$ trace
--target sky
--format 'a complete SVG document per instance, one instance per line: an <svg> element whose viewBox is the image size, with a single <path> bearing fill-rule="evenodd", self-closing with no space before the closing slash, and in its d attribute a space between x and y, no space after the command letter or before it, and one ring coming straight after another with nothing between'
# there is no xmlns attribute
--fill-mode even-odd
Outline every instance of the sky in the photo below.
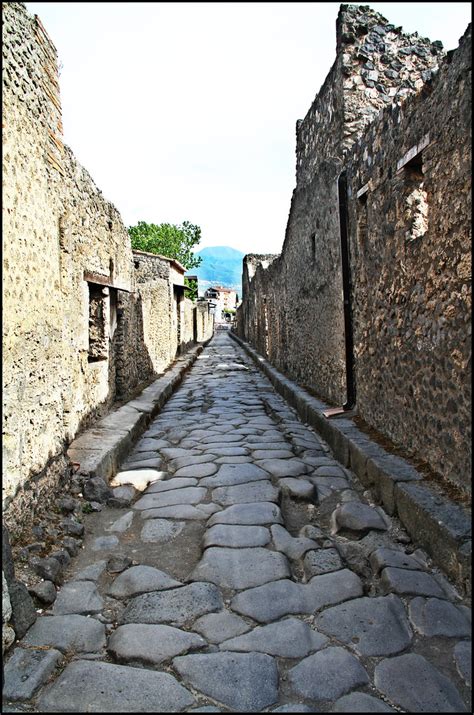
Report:
<svg viewBox="0 0 474 715"><path fill-rule="evenodd" d="M65 140L105 196L118 209L126 226L142 222L181 224L185 219L202 227L200 247L227 245L247 253L279 253L282 247L295 179L295 122L305 116L335 59L335 24L340 4L336 2L163 3L159 2L25 2L29 12L39 16L58 51ZM405 31L443 42L445 50L454 49L470 21L471 3L375 3L369 5Z"/></svg>

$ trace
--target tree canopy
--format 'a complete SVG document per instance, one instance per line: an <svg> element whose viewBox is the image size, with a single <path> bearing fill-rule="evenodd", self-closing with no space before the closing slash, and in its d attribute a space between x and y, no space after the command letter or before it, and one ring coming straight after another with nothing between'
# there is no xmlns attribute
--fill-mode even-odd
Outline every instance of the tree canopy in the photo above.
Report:
<svg viewBox="0 0 474 715"><path fill-rule="evenodd" d="M158 224L149 224L140 220L136 226L131 226L127 229L131 239L132 248L176 259L188 270L199 266L202 260L193 253L193 247L200 243L201 231L200 227L184 220L180 226L167 223Z"/></svg>

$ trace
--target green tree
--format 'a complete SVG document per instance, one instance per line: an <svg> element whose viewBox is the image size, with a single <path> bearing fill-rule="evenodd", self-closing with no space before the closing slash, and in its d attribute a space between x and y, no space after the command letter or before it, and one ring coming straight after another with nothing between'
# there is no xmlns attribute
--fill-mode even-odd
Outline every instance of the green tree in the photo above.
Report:
<svg viewBox="0 0 474 715"><path fill-rule="evenodd" d="M185 277L184 280L186 297L195 302L198 297L198 281L187 277Z"/></svg>
<svg viewBox="0 0 474 715"><path fill-rule="evenodd" d="M188 270L199 266L202 260L193 253L193 247L200 243L201 231L200 227L184 220L180 226L167 223L157 225L139 221L137 225L128 227L128 232L130 236L132 248L176 259Z"/></svg>

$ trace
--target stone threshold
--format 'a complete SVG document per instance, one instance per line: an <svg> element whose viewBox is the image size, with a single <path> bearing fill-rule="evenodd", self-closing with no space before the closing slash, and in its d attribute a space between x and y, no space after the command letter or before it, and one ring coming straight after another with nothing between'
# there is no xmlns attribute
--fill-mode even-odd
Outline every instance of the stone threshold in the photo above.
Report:
<svg viewBox="0 0 474 715"><path fill-rule="evenodd" d="M471 518L470 510L437 493L414 467L407 461L388 452L359 429L349 417L341 417L334 420L327 419L323 412L331 407L311 395L276 369L245 341L230 330L230 335L249 355L270 380L275 388L297 412L301 420L315 429L327 443L332 450L336 459L355 474L363 485L367 487L390 515L396 515L416 545L424 549L430 556L435 564L449 576L464 595L471 597Z"/></svg>
<svg viewBox="0 0 474 715"><path fill-rule="evenodd" d="M78 473L101 478L107 481L117 473L121 463L128 454L135 443L179 385L184 375L192 366L208 341L192 348L185 354L179 357L167 368L166 372L147 387L136 397L99 420L69 444L67 455L72 462L78 464Z"/></svg>

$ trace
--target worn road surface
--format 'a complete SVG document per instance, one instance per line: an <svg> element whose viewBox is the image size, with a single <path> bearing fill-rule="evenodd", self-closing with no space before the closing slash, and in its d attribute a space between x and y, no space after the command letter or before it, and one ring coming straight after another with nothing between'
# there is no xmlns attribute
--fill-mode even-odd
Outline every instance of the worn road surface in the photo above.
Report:
<svg viewBox="0 0 474 715"><path fill-rule="evenodd" d="M470 611L449 583L412 544L400 525L375 506L351 473L335 461L325 443L298 418L227 332L218 332L123 464L141 491L123 487L131 500L129 509L105 509L85 517L86 538L51 609L39 617L6 665L6 694L13 706L41 712L463 712L470 709Z"/></svg>

